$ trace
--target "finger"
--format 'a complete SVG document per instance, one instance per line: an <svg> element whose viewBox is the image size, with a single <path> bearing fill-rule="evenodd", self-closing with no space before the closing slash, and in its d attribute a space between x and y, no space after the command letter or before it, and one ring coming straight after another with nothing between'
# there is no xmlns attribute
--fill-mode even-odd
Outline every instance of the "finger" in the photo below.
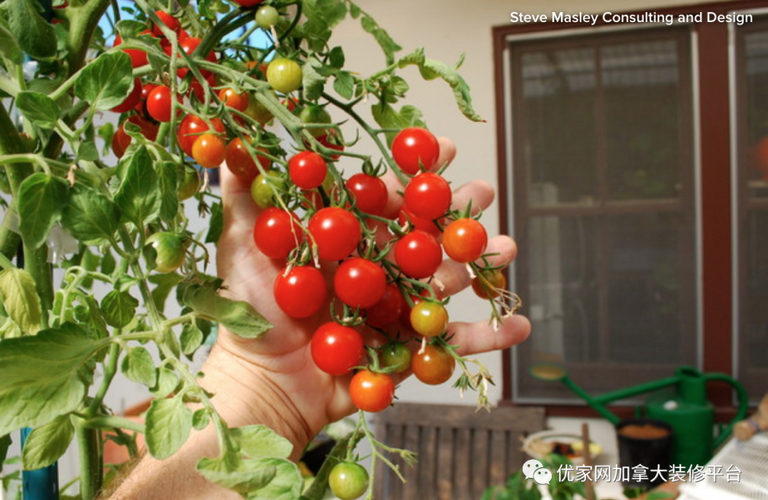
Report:
<svg viewBox="0 0 768 500"><path fill-rule="evenodd" d="M481 210L487 209L492 203L495 197L495 190L491 184L483 180L473 180L459 187L453 191L452 205L451 208L458 211L463 211L471 201L472 209L472 215L476 215Z"/></svg>
<svg viewBox="0 0 768 500"><path fill-rule="evenodd" d="M464 356L505 349L523 342L530 334L531 326L529 321L526 317L519 315L505 317L499 322L497 330L487 321L483 321L471 323L463 322L454 322L449 325L449 331L456 333L450 343L459 346L457 353Z"/></svg>
<svg viewBox="0 0 768 500"><path fill-rule="evenodd" d="M391 169L381 177L387 187L389 195L387 204L382 215L386 218L395 218L398 214L403 204L403 199L401 194L404 188L403 184ZM449 164L454 158L456 154L456 147L452 140L444 137L437 138L440 148L440 152L438 160L432 170L436 170L445 165Z"/></svg>
<svg viewBox="0 0 768 500"><path fill-rule="evenodd" d="M469 272L466 265L450 260L446 259L441 265L435 275L435 281L441 285L440 291L442 296L446 297L458 293L470 285L471 279ZM517 246L514 240L508 236L502 235L492 238L489 242L485 252L488 255L487 260L490 267L505 267L515 259L517 255Z"/></svg>
<svg viewBox="0 0 768 500"><path fill-rule="evenodd" d="M220 176L224 223L225 228L230 226L233 222L247 228L252 228L259 212L258 208L251 195L250 183L244 182L232 173L225 163L219 168Z"/></svg>

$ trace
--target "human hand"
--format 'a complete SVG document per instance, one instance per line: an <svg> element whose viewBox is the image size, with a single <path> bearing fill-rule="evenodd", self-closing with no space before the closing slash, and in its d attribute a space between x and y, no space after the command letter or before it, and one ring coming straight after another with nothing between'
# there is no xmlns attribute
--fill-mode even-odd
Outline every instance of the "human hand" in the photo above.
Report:
<svg viewBox="0 0 768 500"><path fill-rule="evenodd" d="M221 328L217 342L204 369L207 375L203 382L212 392L237 391L239 395L234 402L227 395L216 398L225 408L231 426L265 422L293 442L297 452L327 424L342 418L355 410L348 388L352 374L337 377L327 374L316 367L309 352L310 340L317 327L330 320L329 304L307 319L294 319L283 313L276 303L272 291L275 279L284 267L284 262L271 259L260 253L252 242L253 226L260 211L250 196L250 187L222 167L222 194L224 206L224 228L218 245L217 264L229 298L249 302L275 326L259 340L243 339ZM452 322L447 329L454 335L450 343L459 345L458 354L468 355L508 348L524 340L529 334L530 326L526 318L514 315L503 318L496 331L486 319L474 323ZM462 209L471 201L475 209L486 209L494 199L493 187L482 181L473 181L454 190L452 209ZM434 277L441 285L440 294L445 297L455 294L468 286L471 281L465 266L446 259ZM486 253L494 254L489 260L493 266L505 266L515 258L517 249L512 239L507 236L498 236L489 240ZM399 193L403 188L396 176L389 172L384 177L390 192L386 214L395 216L404 202ZM441 154L438 165L451 163L457 150L450 140L440 138ZM382 343L382 336L368 327L359 327L367 344ZM337 263L322 262L322 274L331 281ZM391 374L396 384L404 377ZM387 234L383 224L378 234Z"/></svg>

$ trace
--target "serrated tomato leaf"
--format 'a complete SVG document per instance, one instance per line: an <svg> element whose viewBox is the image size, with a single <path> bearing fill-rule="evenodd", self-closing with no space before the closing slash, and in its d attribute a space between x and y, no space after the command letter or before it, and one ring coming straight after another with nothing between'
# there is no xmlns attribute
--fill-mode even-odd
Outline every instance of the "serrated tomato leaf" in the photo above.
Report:
<svg viewBox="0 0 768 500"><path fill-rule="evenodd" d="M88 101L96 110L109 110L122 103L128 95L131 89L133 81L133 75L130 55L122 51L117 51L103 54L83 69L78 76L75 85L75 95L81 99Z"/></svg>
<svg viewBox="0 0 768 500"><path fill-rule="evenodd" d="M193 412L183 403L182 396L178 395L168 399L154 399L146 415L146 436L147 448L152 456L161 460L172 456L184 443L187 439L191 430Z"/></svg>
<svg viewBox="0 0 768 500"><path fill-rule="evenodd" d="M188 284L180 288L183 305L190 307L193 311L202 317L219 323L232 332L244 338L259 338L273 326L248 303L243 301L236 301L220 296L215 282L208 282L203 284Z"/></svg>
<svg viewBox="0 0 768 500"><path fill-rule="evenodd" d="M19 230L26 245L36 248L44 244L53 225L61 219L62 207L66 204L69 192L67 185L62 179L42 173L36 173L24 180L20 187L18 196Z"/></svg>
<svg viewBox="0 0 768 500"><path fill-rule="evenodd" d="M0 272L0 299L7 314L25 335L33 335L37 334L41 326L42 310L34 279L26 270L10 268Z"/></svg>
<svg viewBox="0 0 768 500"><path fill-rule="evenodd" d="M22 466L24 470L34 470L49 466L58 460L65 453L73 438L75 430L69 415L65 414L57 417L46 425L33 429L25 441L22 456Z"/></svg>

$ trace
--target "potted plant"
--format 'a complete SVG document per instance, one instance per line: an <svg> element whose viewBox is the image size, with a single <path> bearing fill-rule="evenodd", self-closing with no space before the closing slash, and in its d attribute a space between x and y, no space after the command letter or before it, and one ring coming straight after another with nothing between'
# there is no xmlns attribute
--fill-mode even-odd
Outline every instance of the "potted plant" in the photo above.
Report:
<svg viewBox="0 0 768 500"><path fill-rule="evenodd" d="M452 342L444 296L428 281L442 261L442 251L472 274L475 291L489 301L495 325L518 307L516 297L505 290L503 263L486 250L487 235L479 221L478 206L451 210L451 191L436 163L440 150L417 108L400 104L409 89L399 70L414 65L425 79L441 79L453 89L457 104L469 119L478 120L465 82L453 67L428 59L421 48L406 55L373 18L350 0L202 0L196 3L137 0L131 8L110 8L110 0L6 0L0 7L0 93L0 178L7 205L0 233L0 456L4 457L11 435L24 426L32 428L21 458L24 469L44 468L58 460L74 439L80 451L79 499L95 499L105 486L101 452L105 436L136 454L135 433L144 434L149 454L161 460L176 453L194 429L214 428L219 441L219 457L199 460L196 468L209 480L254 498L321 498L343 464L359 481L335 486L347 499L371 490L366 474L356 467L355 444L366 437L372 445L374 462L395 453L410 459L413 455L378 442L368 428L363 413L385 410L394 397L393 374L412 369L426 383L442 383L460 366L459 389L477 389L483 407L491 376L483 366L474 371ZM228 426L186 361L220 327L244 342L257 342L270 331L270 321L210 272L207 244L219 242L224 224L221 198L209 189L209 175L226 161L230 174L250 192L259 217L251 234L236 243L285 265L274 284L275 302L292 319L325 313L333 296L333 318L313 335L313 362L326 374L343 376L357 370L350 393L361 414L354 432L338 445L306 492L288 442L263 425ZM334 27L346 18L357 21L381 46L385 63L380 72L365 77L346 67L343 48L328 43ZM149 388L154 396L143 423L116 415L103 401L117 372ZM386 171L403 184L407 212L383 214L389 193L379 177ZM193 203L208 222L204 234L193 234L183 208ZM365 346L358 331L364 328L393 337L381 345ZM333 292L314 286L320 267L335 272ZM351 339L346 357L337 355L327 337L343 335ZM370 399L356 389L355 382L383 384L378 398ZM376 157L358 151L356 134L366 134L376 147ZM361 171L347 178L335 163L342 157ZM264 48L251 45L249 35L260 29L270 41ZM166 313L165 302L175 296L183 309L177 316ZM348 225L339 232L325 231L322 218ZM393 233L388 243L377 239L373 227ZM375 123L364 120L361 109L370 107ZM61 248L67 237L75 243L72 252ZM396 340L396 330L418 333Z"/></svg>

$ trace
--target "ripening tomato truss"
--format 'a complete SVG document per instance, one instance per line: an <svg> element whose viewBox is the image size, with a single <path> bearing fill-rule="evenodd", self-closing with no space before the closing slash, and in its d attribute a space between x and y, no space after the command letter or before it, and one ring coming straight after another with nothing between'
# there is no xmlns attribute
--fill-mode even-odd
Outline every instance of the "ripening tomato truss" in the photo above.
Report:
<svg viewBox="0 0 768 500"><path fill-rule="evenodd" d="M128 226L141 233L126 240L145 243L144 254L125 260L128 267L143 259L145 272L165 274L156 289L175 279L190 289L203 286L204 274L191 272L210 258L186 226L186 217L171 211L178 202L198 203L199 212L224 221L222 230L205 235L207 244L221 237L239 259L236 280L255 269L273 285L258 297L273 306L262 313L292 345L295 369L330 382L346 399L342 411L381 412L393 404L400 380L411 373L425 385L447 383L459 366L458 387L478 390L483 402L490 377L484 368L472 375L467 366L475 362L458 355L444 284L456 288L455 273L467 270L463 283L488 302L496 322L515 309L515 296L506 290L505 264L489 251L489 237L474 206L458 206L441 157L441 139L421 125L419 113L409 114L394 104L408 88L397 75L398 64L368 79L345 67L344 51L320 39L325 34L307 29L285 3L256 0L233 0L240 7L220 19L238 19L238 27L254 22L274 44L267 52L234 44L217 31L220 25L189 22L187 9L149 11L146 24L133 26L135 35L116 36L114 44L127 74L119 83L124 91L105 107L120 115L115 133L105 137L121 161L114 187ZM340 499L360 498L370 487L367 473L351 452L333 468L328 480L333 493ZM136 178L149 174L143 159L151 158L157 186L136 193L147 199L124 201ZM379 105L372 112L380 128L370 126L352 109L367 102L369 93ZM213 169L225 165L220 174L226 195L223 202L207 190ZM366 134L374 135L375 155L356 145ZM181 332L182 346L199 336L192 323ZM200 318L217 313L220 304L211 298ZM146 171L128 174L139 151L148 153L135 161ZM243 218L232 220L232 205L245 209ZM228 316L220 321L230 329L240 326ZM115 278L116 295L129 284ZM194 304L194 294L187 290L184 300ZM134 299L119 294L120 305ZM292 38L303 33L319 39ZM147 221L135 220L154 210ZM170 64L176 39L176 59ZM368 436L363 426L354 432ZM235 301L254 298L227 296ZM421 64L414 55L408 64ZM151 379L158 386L169 381ZM245 301L235 306L247 310Z"/></svg>

